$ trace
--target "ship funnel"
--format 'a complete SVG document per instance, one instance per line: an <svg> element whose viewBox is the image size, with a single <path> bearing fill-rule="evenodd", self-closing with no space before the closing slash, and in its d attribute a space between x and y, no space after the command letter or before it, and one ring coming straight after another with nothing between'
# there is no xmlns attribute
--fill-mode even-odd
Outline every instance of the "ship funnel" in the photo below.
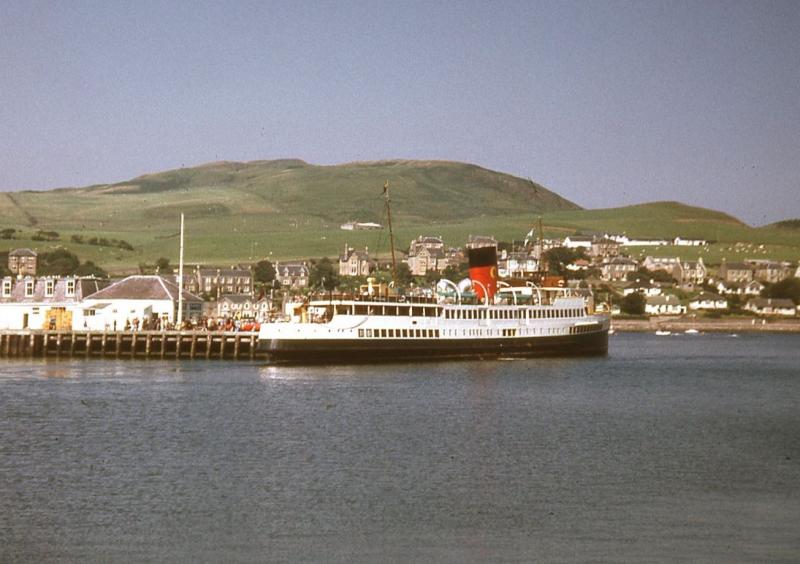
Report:
<svg viewBox="0 0 800 564"><path fill-rule="evenodd" d="M488 295L488 299L492 301L497 289L497 252L495 246L468 249L469 271L470 279L479 283L474 285L474 289L478 298L482 300L485 298L484 293L484 288Z"/></svg>

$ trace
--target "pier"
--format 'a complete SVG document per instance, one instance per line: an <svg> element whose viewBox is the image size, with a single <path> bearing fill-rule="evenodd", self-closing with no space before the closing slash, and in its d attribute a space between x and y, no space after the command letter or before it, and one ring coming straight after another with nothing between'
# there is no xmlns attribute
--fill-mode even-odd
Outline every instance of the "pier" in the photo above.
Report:
<svg viewBox="0 0 800 564"><path fill-rule="evenodd" d="M116 358L161 359L249 360L266 359L266 354L257 352L258 332L174 331L106 331L33 330L2 330L0 334L0 358Z"/></svg>

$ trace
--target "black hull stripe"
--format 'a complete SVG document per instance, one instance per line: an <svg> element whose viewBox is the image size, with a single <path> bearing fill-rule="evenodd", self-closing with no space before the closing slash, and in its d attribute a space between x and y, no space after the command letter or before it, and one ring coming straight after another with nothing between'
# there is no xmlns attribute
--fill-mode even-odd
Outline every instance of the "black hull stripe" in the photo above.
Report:
<svg viewBox="0 0 800 564"><path fill-rule="evenodd" d="M259 350L267 353L271 362L285 364L339 364L481 358L606 355L608 347L608 331L574 335L522 338L488 339L388 339L296 340L286 339L269 341L265 339L259 343Z"/></svg>

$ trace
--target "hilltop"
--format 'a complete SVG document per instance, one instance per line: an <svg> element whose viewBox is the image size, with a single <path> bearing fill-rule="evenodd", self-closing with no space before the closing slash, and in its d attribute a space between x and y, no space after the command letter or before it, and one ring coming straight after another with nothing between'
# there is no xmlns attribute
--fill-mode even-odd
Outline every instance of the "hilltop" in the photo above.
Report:
<svg viewBox="0 0 800 564"><path fill-rule="evenodd" d="M164 218L182 211L190 217L198 218L243 214L278 218L289 215L299 218L315 217L326 222L342 223L350 219L381 222L383 209L380 203L384 181L389 180L398 218L425 221L443 217L465 218L483 214L498 215L525 210L534 213L574 209L580 207L536 183L469 164L443 161L411 161L405 160L351 163L329 166L312 165L300 160L283 160L247 162L220 162L144 176L113 185L89 187L81 195L128 198L145 203L144 216L149 219Z"/></svg>
<svg viewBox="0 0 800 564"><path fill-rule="evenodd" d="M773 227L783 229L791 230L800 231L800 219L790 219L773 223L768 225L767 227Z"/></svg>
<svg viewBox="0 0 800 564"><path fill-rule="evenodd" d="M479 226L488 220L499 220L512 214L532 216L558 210L576 210L580 207L534 182L474 165L458 162L393 160L320 166L295 159L249 162L221 162L145 175L121 183L41 191L28 191L0 194L0 226L32 234L42 229L59 233L60 243L102 264L134 266L143 260L174 255L174 236L182 212L187 219L187 256L196 261L238 261L269 256L276 257L336 254L347 239L359 245L364 234L343 233L338 227L349 220L384 223L383 182L390 181L394 220L402 239L442 221ZM76 234L86 239L98 237L121 240L134 246L135 251L78 248L69 241Z"/></svg>
<svg viewBox="0 0 800 564"><path fill-rule="evenodd" d="M14 240L0 240L0 251L24 245L44 252L62 246L106 268L118 271L135 269L137 265L163 256L177 262L177 235L180 213L186 214L186 260L191 262L228 263L319 256L335 257L346 244L370 248L372 252L388 253L387 232L341 231L340 225L349 221L385 223L382 188L385 181L390 183L397 248L406 248L410 240L420 234L441 235L449 245L462 245L469 234L489 234L506 241L521 238L542 216L547 237L577 233L626 233L631 236L670 238L678 235L729 243L744 241L773 246L774 256L796 260L800 239L799 232L772 226L753 228L724 213L669 201L589 211L532 181L466 163L443 161L392 160L321 166L294 159L246 162L219 162L140 176L123 182L78 188L0 193L0 229L15 229Z"/></svg>

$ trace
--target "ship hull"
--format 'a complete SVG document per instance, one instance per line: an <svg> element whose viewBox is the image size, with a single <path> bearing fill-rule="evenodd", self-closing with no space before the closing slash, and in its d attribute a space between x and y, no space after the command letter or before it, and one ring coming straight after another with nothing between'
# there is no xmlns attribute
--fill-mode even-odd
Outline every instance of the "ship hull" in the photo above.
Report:
<svg viewBox="0 0 800 564"><path fill-rule="evenodd" d="M450 359L489 359L505 357L600 356L608 353L608 330L572 335L542 336L521 338L465 339L372 339L266 339L259 342L259 349L267 354L270 361L277 364L353 364L360 363L432 361Z"/></svg>

